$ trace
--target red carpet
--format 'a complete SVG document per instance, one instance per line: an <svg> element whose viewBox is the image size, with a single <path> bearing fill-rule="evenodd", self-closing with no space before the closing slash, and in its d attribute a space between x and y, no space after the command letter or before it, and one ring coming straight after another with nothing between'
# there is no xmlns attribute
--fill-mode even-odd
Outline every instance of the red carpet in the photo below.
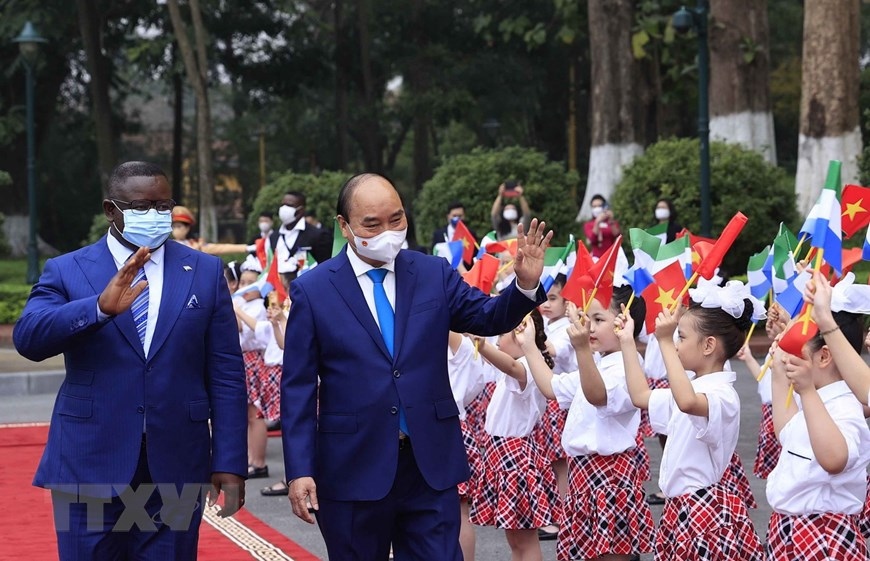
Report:
<svg viewBox="0 0 870 561"><path fill-rule="evenodd" d="M0 425L0 496L6 500L5 508L0 509L0 526L3 536L0 561L25 559L37 561L57 559L56 541L52 518L49 492L32 486L31 482L46 442L48 425ZM200 533L199 559L206 561L279 560L306 561L319 561L319 559L282 534L271 528L244 508L231 519L219 519L211 512L207 511Z"/></svg>

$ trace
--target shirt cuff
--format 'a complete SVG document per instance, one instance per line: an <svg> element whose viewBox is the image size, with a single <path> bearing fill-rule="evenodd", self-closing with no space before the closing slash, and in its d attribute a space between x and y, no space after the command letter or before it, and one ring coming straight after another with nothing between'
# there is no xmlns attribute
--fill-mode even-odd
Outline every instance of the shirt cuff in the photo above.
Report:
<svg viewBox="0 0 870 561"><path fill-rule="evenodd" d="M96 306L97 310L97 321L98 323L102 323L108 321L112 317L101 310L99 306L99 302L98 301Z"/></svg>
<svg viewBox="0 0 870 561"><path fill-rule="evenodd" d="M540 286L540 280L537 284L535 288L531 290L527 290L520 287L517 280L515 280L515 283L517 290L531 300L537 302L537 293Z"/></svg>

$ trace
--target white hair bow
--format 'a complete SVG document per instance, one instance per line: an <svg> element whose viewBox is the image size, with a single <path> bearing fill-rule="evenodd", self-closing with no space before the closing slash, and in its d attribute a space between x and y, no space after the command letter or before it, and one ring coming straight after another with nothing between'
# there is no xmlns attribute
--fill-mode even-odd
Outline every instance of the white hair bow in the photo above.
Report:
<svg viewBox="0 0 870 561"><path fill-rule="evenodd" d="M711 282L699 282L698 287L689 291L691 299L705 308L719 308L735 318L739 318L743 315L745 306L744 299L749 299L753 306L751 321L756 321L766 318L766 313L763 303L752 295L748 286L739 281L730 281L721 287Z"/></svg>
<svg viewBox="0 0 870 561"><path fill-rule="evenodd" d="M832 288L831 305L831 311L836 312L843 311L860 314L866 314L870 313L870 286L859 284L854 284L855 278L854 273L850 272Z"/></svg>
<svg viewBox="0 0 870 561"><path fill-rule="evenodd" d="M253 271L258 273L262 273L262 267L258 258L254 255L249 254L241 265L240 267L241 271Z"/></svg>

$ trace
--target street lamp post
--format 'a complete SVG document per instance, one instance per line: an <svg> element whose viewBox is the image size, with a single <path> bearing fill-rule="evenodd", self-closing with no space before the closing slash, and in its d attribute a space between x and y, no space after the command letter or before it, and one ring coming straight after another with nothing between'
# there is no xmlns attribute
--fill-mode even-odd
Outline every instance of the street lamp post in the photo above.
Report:
<svg viewBox="0 0 870 561"><path fill-rule="evenodd" d="M701 213L701 236L711 237L711 206L709 154L709 105L708 101L709 81L708 15L709 11L709 0L698 0L695 9L688 9L684 6L673 15L672 24L676 31L682 33L695 29L698 39L698 72L699 82L698 105L698 132L700 147L700 191Z"/></svg>
<svg viewBox="0 0 870 561"><path fill-rule="evenodd" d="M497 147L498 137L499 130L501 126L500 122L494 117L491 117L482 123L482 127L491 143L493 148Z"/></svg>
<svg viewBox="0 0 870 561"><path fill-rule="evenodd" d="M27 21L20 35L13 40L18 44L26 72L26 124L27 146L27 175L29 219L27 282L34 285L39 279L39 264L38 259L37 236L36 182L34 113L35 95L34 78L36 61L39 53L39 45L47 40L40 36L30 21Z"/></svg>

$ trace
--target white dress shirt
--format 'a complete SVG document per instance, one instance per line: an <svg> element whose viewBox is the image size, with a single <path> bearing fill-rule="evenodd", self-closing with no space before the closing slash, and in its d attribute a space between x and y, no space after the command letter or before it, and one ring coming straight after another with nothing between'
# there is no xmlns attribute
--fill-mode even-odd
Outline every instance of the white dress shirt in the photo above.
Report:
<svg viewBox="0 0 870 561"><path fill-rule="evenodd" d="M163 245L152 251L149 260L143 266L148 283L149 295L149 302L147 314L147 320L143 346L145 356L148 357L159 314L160 305L162 298L164 263L165 251ZM119 242L110 231L107 236L107 244L116 266L120 270L134 252ZM177 243L169 239L166 243Z"/></svg>
<svg viewBox="0 0 870 561"><path fill-rule="evenodd" d="M448 346L447 352L448 358L447 363L451 389L458 408L461 421L466 418L466 407L483 389L485 385L483 360L479 353L476 361L474 357L475 351L473 342L467 337L463 337L455 355Z"/></svg>
<svg viewBox="0 0 870 561"><path fill-rule="evenodd" d="M736 376L734 372L723 371L694 378L691 382L695 392L705 394L708 404L708 417L704 417L685 414L678 409L670 389L657 389L652 391L649 402L649 418L653 430L668 437L663 453L660 469L659 486L666 497L675 497L711 486L721 479L735 450L739 434L740 412L739 397L733 386Z"/></svg>
<svg viewBox="0 0 870 561"><path fill-rule="evenodd" d="M552 382L553 391L561 407L569 410L561 440L562 447L568 455L576 457L593 454L611 455L625 451L637 445L635 440L640 420L640 410L633 405L627 387L623 361L621 352L614 352L601 357L597 365L607 392L607 403L601 407L590 404L582 391L578 372L553 377Z"/></svg>
<svg viewBox="0 0 870 561"><path fill-rule="evenodd" d="M758 383L757 391L761 401L764 404L768 404L772 403L772 374L769 368L764 377ZM765 363L770 355L768 354L765 358Z"/></svg>
<svg viewBox="0 0 870 561"><path fill-rule="evenodd" d="M265 344L257 336L256 331L252 329L245 323L241 321L242 329L239 335L241 349L243 352L265 350ZM243 312L258 322L266 320L266 311L262 297L248 301L236 296L241 300L240 307Z"/></svg>
<svg viewBox="0 0 870 561"><path fill-rule="evenodd" d="M660 379L667 378L667 373L658 341L654 335L649 335L646 348L644 355L644 372L647 378L652 379Z"/></svg>
<svg viewBox="0 0 870 561"><path fill-rule="evenodd" d="M375 303L374 292L374 283L366 273L376 267L364 262L348 244L346 250L347 256L371 313L375 321L380 329ZM396 287L395 260L379 267L388 271L384 278L383 284L385 292L391 306L395 311L396 303ZM536 301L537 287L533 290L525 290L517 285L517 289L531 300Z"/></svg>
<svg viewBox="0 0 870 561"><path fill-rule="evenodd" d="M274 253L277 260L278 273L291 273L297 271L299 265L294 253L292 256L289 252L294 246L301 230L305 230L305 222L304 217L298 220L293 227L288 229L284 224L278 229L279 235Z"/></svg>
<svg viewBox="0 0 870 561"><path fill-rule="evenodd" d="M864 418L862 405L853 395L844 381L839 381L818 389L819 396L844 438L848 449L848 457L845 470L838 474L830 474L821 467L813 452L804 413L800 411L789 420L780 432L779 439L783 447L777 465L768 477L766 491L768 501L774 511L788 515L800 515L830 512L854 515L862 512L867 489L867 466L870 461L870 431Z"/></svg>
<svg viewBox="0 0 870 561"><path fill-rule="evenodd" d="M526 373L526 383L524 388L520 388L520 383L516 380L499 371L495 390L486 411L486 416L484 429L489 435L504 437L526 437L531 433L546 408L546 399L540 392L535 384L527 363L525 357L521 357L515 360L523 366Z"/></svg>
<svg viewBox="0 0 870 561"><path fill-rule="evenodd" d="M577 371L578 368L575 349L571 344L567 331L571 321L566 317L561 317L557 319L549 321L546 326L547 341L551 344L554 350L555 356L552 357L554 361L553 374L562 374Z"/></svg>
<svg viewBox="0 0 870 561"><path fill-rule="evenodd" d="M284 351L279 347L276 339L275 328L269 320L257 321L256 328L256 336L261 345L263 345L264 349L263 359L266 366L270 366L283 365Z"/></svg>

